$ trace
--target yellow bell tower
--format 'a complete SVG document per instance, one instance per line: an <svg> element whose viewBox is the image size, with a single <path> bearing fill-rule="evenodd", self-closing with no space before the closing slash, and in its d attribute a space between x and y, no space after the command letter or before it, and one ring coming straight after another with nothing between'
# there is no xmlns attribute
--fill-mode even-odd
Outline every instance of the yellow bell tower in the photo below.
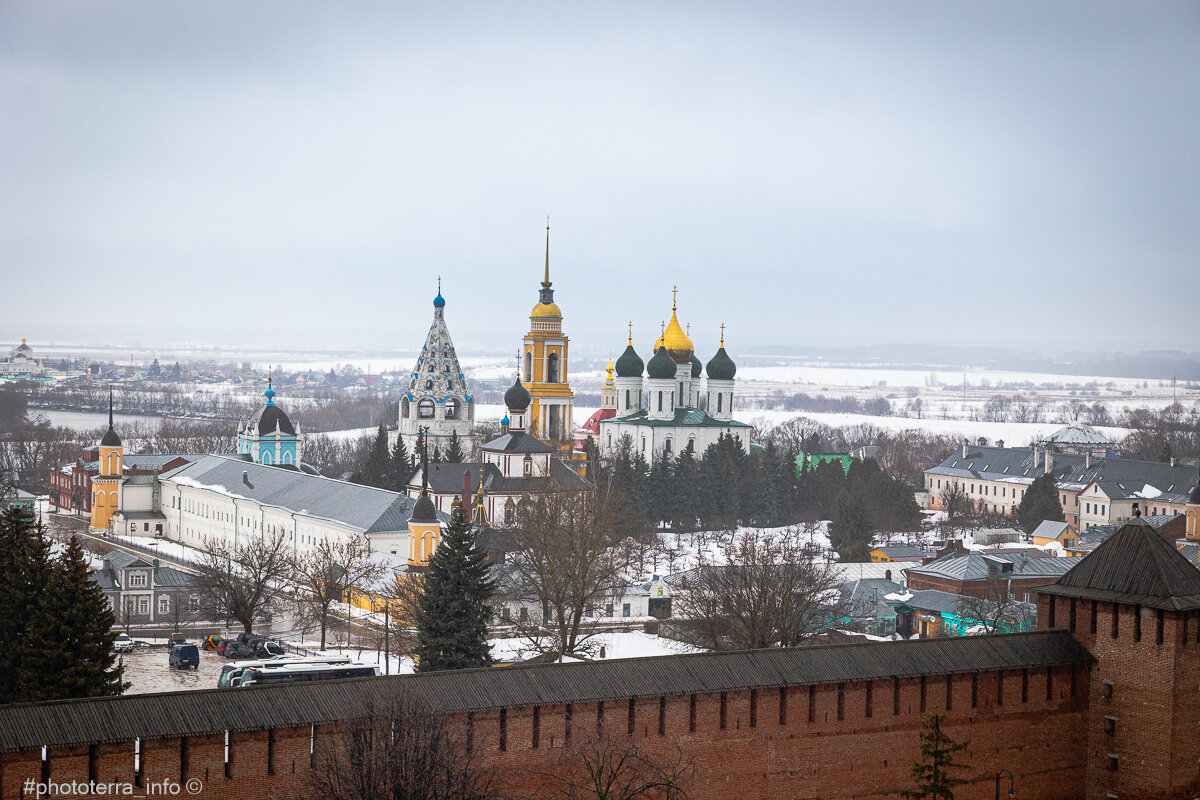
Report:
<svg viewBox="0 0 1200 800"><path fill-rule="evenodd" d="M123 473L123 443L115 431L113 419L113 393L110 385L109 426L99 445L99 464L98 475L92 479L92 498L90 527L108 530L112 517L119 508L119 488Z"/></svg>
<svg viewBox="0 0 1200 800"><path fill-rule="evenodd" d="M532 310L530 316L530 329L523 342L522 382L531 397L528 428L530 434L558 449L570 451L573 441L573 393L569 385L568 354L569 339L562 331L562 314L554 299L549 273L549 221L547 217L544 277L539 294L539 301Z"/></svg>

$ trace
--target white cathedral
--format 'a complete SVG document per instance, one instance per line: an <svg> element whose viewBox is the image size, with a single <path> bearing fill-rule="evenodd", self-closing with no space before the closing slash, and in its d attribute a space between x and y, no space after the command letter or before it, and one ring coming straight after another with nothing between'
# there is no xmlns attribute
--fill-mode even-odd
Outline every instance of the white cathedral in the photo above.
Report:
<svg viewBox="0 0 1200 800"><path fill-rule="evenodd" d="M698 457L723 435L734 436L747 453L751 445L751 426L733 419L735 364L725 350L723 325L720 348L707 365L707 380L702 386L702 365L695 355L693 343L678 322L676 305L673 301L671 320L655 343L653 356L645 366L633 347L631 329L626 349L615 364L615 415L599 421L598 448L606 455L616 451L623 437L630 437L634 450L652 461L663 453L674 455L690 446Z"/></svg>
<svg viewBox="0 0 1200 800"><path fill-rule="evenodd" d="M424 345L410 376L407 389L399 402L398 427L397 435L403 438L409 453L416 453L421 430L426 428L429 450L445 453L452 435L456 434L463 453L469 458L474 445L475 401L468 391L468 387L444 318L445 300L442 295L439 278L438 293L433 302L434 314Z"/></svg>

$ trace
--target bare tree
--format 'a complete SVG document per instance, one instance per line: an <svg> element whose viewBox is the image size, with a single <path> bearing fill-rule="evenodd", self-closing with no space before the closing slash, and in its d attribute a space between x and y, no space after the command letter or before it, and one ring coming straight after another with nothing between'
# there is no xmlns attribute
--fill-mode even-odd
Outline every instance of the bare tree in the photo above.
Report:
<svg viewBox="0 0 1200 800"><path fill-rule="evenodd" d="M505 571L499 577L497 599L530 608L528 618L515 620L517 630L533 649L542 653L585 654L591 651L591 640L598 631L597 624L586 617L588 612L603 605L606 596L623 583L630 560L629 550L616 534L617 510L604 490L585 493L564 490L547 492L520 506L516 528L510 532L511 546Z"/></svg>
<svg viewBox="0 0 1200 800"><path fill-rule="evenodd" d="M952 483L948 481L941 493L942 508L947 513L947 519L954 519L972 512L972 505L963 488L957 483Z"/></svg>
<svg viewBox="0 0 1200 800"><path fill-rule="evenodd" d="M1018 600L1006 581L1000 581L996 575L989 576L985 593L981 596L960 595L956 607L957 616L965 620L972 620L983 628L986 634L1017 632L1030 629L1036 617L1036 606L1030 603Z"/></svg>
<svg viewBox="0 0 1200 800"><path fill-rule="evenodd" d="M613 800L685 800L695 776L695 767L691 759L686 757L677 743L660 756L640 746L633 737L612 735L602 730L575 747L566 748L549 768L533 772L548 788L547 798Z"/></svg>
<svg viewBox="0 0 1200 800"><path fill-rule="evenodd" d="M840 571L805 541L804 533L797 525L778 531L749 530L724 549L720 564L703 564L688 573L674 604L674 614L682 628L690 632L698 643L712 649L745 649L795 645L806 636L835 626L838 620L850 615L849 599L840 591L843 581Z"/></svg>
<svg viewBox="0 0 1200 800"><path fill-rule="evenodd" d="M213 620L228 619L238 621L247 633L252 632L255 623L268 619L277 602L290 587L293 576L293 564L285 548L286 539L281 533L271 537L249 537L236 547L223 540L209 539L204 541L196 565L201 613Z"/></svg>
<svg viewBox="0 0 1200 800"><path fill-rule="evenodd" d="M370 543L364 538L355 537L332 539L325 537L317 542L310 550L296 560L295 575L298 590L295 597L300 619L318 624L321 634L321 650L325 649L331 604L335 602L350 602L352 590L361 589L375 581L383 575L385 567L370 560Z"/></svg>
<svg viewBox="0 0 1200 800"><path fill-rule="evenodd" d="M323 800L483 800L496 796L495 770L484 765L480 748L473 746L467 731L431 710L425 700L402 688L397 694L370 704L359 718L347 724L338 740L317 750L315 766L310 775L310 796Z"/></svg>

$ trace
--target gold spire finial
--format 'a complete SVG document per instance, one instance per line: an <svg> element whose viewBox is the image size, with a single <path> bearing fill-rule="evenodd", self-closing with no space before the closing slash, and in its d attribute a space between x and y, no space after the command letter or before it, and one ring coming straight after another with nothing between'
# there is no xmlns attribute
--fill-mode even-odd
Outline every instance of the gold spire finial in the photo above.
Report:
<svg viewBox="0 0 1200 800"><path fill-rule="evenodd" d="M273 372L271 368L269 368L268 379L268 388L272 388Z"/></svg>
<svg viewBox="0 0 1200 800"><path fill-rule="evenodd" d="M690 321L685 324L685 331L690 337Z"/></svg>
<svg viewBox="0 0 1200 800"><path fill-rule="evenodd" d="M631 346L632 344L632 323L631 319L628 323L628 345Z"/></svg>
<svg viewBox="0 0 1200 800"><path fill-rule="evenodd" d="M677 303L677 285L673 285L672 294L673 292L673 300L672 307L673 313L676 309Z"/></svg>
<svg viewBox="0 0 1200 800"><path fill-rule="evenodd" d="M721 323L720 327L721 331L720 342L720 347L723 348L724 346L724 332L725 324Z"/></svg>
<svg viewBox="0 0 1200 800"><path fill-rule="evenodd" d="M661 326L660 334L660 338L663 333L665 333L666 326L666 322L664 321L660 321L660 328Z"/></svg>

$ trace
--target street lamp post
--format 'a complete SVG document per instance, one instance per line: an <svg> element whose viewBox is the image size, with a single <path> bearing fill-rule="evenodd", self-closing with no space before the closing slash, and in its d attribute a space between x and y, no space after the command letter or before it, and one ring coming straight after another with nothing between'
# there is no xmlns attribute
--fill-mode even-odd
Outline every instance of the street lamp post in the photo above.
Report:
<svg viewBox="0 0 1200 800"><path fill-rule="evenodd" d="M1016 793L1014 783L1014 776L1009 770L1001 768L997 773L995 777L995 800L1000 800L1001 796L1000 791L1002 775L1007 775L1009 782L1009 789L1006 797L1011 799L1016 797Z"/></svg>

